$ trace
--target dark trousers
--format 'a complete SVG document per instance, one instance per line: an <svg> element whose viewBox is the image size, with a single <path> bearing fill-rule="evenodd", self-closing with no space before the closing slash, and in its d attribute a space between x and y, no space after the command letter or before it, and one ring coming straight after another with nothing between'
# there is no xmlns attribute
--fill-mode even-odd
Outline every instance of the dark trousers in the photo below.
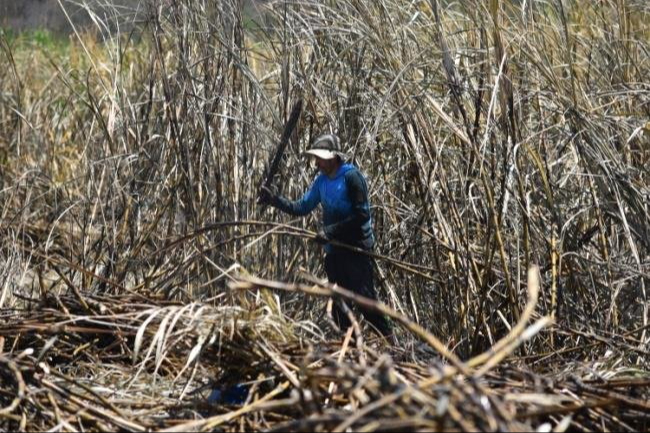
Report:
<svg viewBox="0 0 650 433"><path fill-rule="evenodd" d="M375 300L377 299L374 283L373 269L371 257L346 250L336 250L327 254L325 258L325 270L329 281L362 296ZM359 306L359 309L365 318L382 334L386 336L392 333L389 323L383 315L369 309ZM340 300L334 301L333 317L338 326L345 331L351 324L350 320L339 304Z"/></svg>

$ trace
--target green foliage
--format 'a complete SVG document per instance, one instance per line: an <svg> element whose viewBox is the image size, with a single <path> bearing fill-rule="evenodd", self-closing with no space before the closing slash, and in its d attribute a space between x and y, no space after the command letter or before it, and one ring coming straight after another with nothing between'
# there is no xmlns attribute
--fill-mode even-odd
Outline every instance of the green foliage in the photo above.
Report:
<svg viewBox="0 0 650 433"><path fill-rule="evenodd" d="M52 32L45 28L32 30L16 31L9 28L0 28L0 33L12 47L18 50L25 49L41 49L60 52L70 45L70 39L66 36Z"/></svg>

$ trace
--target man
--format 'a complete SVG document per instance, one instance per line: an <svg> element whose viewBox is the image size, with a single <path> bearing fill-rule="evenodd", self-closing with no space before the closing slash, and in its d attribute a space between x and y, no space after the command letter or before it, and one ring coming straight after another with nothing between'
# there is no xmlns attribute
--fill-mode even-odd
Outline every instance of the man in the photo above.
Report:
<svg viewBox="0 0 650 433"><path fill-rule="evenodd" d="M369 251L374 247L374 238L368 198L368 190L365 178L354 165L345 163L346 155L341 150L338 136L327 134L317 138L306 154L314 158L321 173L316 179L310 188L300 200L292 201L276 195L267 188L262 189L260 197L261 201L292 215L299 216L307 215L320 203L323 210L323 228L319 232L317 240L325 245L325 270L329 281L371 299L376 299L376 292L374 286L372 259L367 255L328 243L333 240ZM368 309L360 308L363 315L382 335L387 336L391 334L390 326L383 315ZM335 303L333 314L338 326L344 330L351 326L350 320L339 305Z"/></svg>

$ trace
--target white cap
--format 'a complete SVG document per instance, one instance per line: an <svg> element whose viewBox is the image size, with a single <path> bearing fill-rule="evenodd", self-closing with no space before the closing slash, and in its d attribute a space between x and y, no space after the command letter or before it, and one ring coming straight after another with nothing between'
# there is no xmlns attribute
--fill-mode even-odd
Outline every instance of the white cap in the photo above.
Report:
<svg viewBox="0 0 650 433"><path fill-rule="evenodd" d="M343 160L347 160L347 155L341 151L340 143L338 137L333 134L326 134L318 137L313 143L310 149L305 152L306 154L327 160L332 159L338 156Z"/></svg>

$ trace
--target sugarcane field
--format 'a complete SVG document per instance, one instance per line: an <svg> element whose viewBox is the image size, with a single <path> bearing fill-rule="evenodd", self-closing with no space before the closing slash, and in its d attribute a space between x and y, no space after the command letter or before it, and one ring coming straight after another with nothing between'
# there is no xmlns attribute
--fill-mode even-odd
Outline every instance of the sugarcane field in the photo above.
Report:
<svg viewBox="0 0 650 433"><path fill-rule="evenodd" d="M366 431L649 431L650 425L650 3L643 0L0 0L0 431L220 431Z"/></svg>

